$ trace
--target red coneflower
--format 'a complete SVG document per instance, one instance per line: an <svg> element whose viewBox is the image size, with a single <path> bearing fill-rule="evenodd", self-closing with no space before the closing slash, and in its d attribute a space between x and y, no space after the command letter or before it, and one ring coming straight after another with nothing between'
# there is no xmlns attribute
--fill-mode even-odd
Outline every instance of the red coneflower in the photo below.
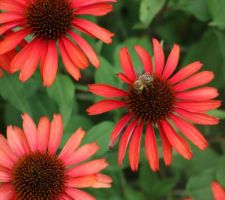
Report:
<svg viewBox="0 0 225 200"><path fill-rule="evenodd" d="M2 34L9 30L15 29L17 31L7 35L0 44L0 54L3 54L13 49L28 35L32 35L32 39L14 58L11 63L11 73L20 70L20 80L25 81L31 77L39 63L44 86L49 86L54 82L58 67L58 63L57 42L58 42L63 62L67 71L74 79L78 80L80 77L80 69L85 69L89 65L87 57L94 67L99 67L99 61L93 49L81 36L74 32L74 30L78 30L84 33L101 40L105 43L108 44L112 42L112 37L114 34L103 28L93 23L88 20L79 18L80 15L104 16L112 10L111 2L116 2L116 0L30 0L0 0L0 9L4 12L0 14L0 34Z"/></svg>
<svg viewBox="0 0 225 200"><path fill-rule="evenodd" d="M206 71L196 73L203 65L199 62L195 62L185 67L171 77L177 66L179 58L180 50L179 46L175 44L165 64L164 62L164 53L162 48L157 40L153 39L154 60L155 60L153 69L151 57L141 46L135 46L135 49L144 67L144 72L140 75L135 73L131 58L127 48L121 48L120 55L121 65L124 72L118 74L119 79L128 85L128 89L126 91L104 84L94 84L89 86L89 90L93 93L107 98L122 97L122 100L102 100L91 106L87 110L90 115L95 115L119 108L125 107L128 113L123 117L119 121L112 132L110 142L110 147L112 147L125 128L125 131L120 140L119 149L118 163L122 164L128 145L130 141L129 154L130 165L132 170L137 170L138 168L140 146L143 129L146 125L145 145L147 158L152 169L155 171L159 170L159 159L156 138L153 126L158 126L161 139L165 164L170 166L172 159L172 147L186 159L190 159L193 155L188 144L177 132L174 128L175 125L184 135L188 139L203 151L207 146L207 142L201 134L190 122L198 124L209 125L217 124L220 120L205 113L209 110L220 107L221 102L217 100L211 100L219 95L215 88L209 87L195 88L210 82L214 76L212 72Z"/></svg>
<svg viewBox="0 0 225 200"><path fill-rule="evenodd" d="M7 140L0 134L0 192L1 200L44 200L42 199L51 200L67 200L71 199L78 200L94 200L95 198L80 189L89 187L94 188L106 188L110 187L112 181L110 177L100 173L108 164L105 159L101 159L85 162L89 158L96 153L99 148L96 143L86 144L80 147L79 147L86 132L79 128L71 137L65 145L59 155L55 154L58 148L63 134L63 124L61 115L54 115L54 119L51 123L47 117L42 117L39 122L37 127L28 114L23 114L23 130L17 127L7 126Z"/></svg>

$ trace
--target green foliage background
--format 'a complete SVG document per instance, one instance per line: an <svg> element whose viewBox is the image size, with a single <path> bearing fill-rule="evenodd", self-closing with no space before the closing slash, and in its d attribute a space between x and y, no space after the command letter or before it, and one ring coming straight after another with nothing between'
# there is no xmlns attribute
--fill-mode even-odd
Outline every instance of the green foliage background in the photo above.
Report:
<svg viewBox="0 0 225 200"><path fill-rule="evenodd" d="M80 82L73 81L65 71L61 63L56 82L49 88L43 88L38 71L34 77L24 84L18 82L18 74L11 76L5 74L0 81L0 120L1 132L5 133L6 126L11 124L21 126L21 113L27 112L37 121L43 114L52 118L53 113L61 113L63 116L65 131L63 142L80 126L87 130L87 136L84 142L92 142L96 140L101 147L96 157L107 157L111 165L106 171L114 180L112 189L91 190L92 194L96 196L98 200L165 200L174 200L189 196L196 200L213 200L212 193L210 187L211 182L216 178L225 188L225 124L223 119L225 118L224 106L219 110L213 111L212 114L221 117L220 125L212 127L199 127L210 143L209 147L204 153L192 146L195 156L191 161L187 161L175 154L172 166L167 169L161 161L161 171L157 173L152 173L145 158L144 148L142 149L140 167L138 173L132 173L129 169L127 159L122 168L118 167L116 162L118 144L112 151L108 150L109 137L114 125L122 114L120 110L94 117L88 116L85 109L99 98L87 92L87 83L107 83L116 86L122 86L116 77L116 73L120 71L118 51L121 47L128 46L137 69L141 66L137 57L132 49L135 44L140 44L151 52L151 38L155 37L164 41L164 48L167 54L175 42L181 45L181 59L178 67L182 67L186 64L198 60L204 63L204 70L215 71L216 77L211 85L219 88L221 94L219 99L223 100L225 96L225 0L118 0L114 7L114 11L106 17L96 18L91 18L92 20L116 33L112 45L108 46L104 45L100 42L87 38L101 58L101 67L97 71L92 67L82 72L83 76Z"/></svg>

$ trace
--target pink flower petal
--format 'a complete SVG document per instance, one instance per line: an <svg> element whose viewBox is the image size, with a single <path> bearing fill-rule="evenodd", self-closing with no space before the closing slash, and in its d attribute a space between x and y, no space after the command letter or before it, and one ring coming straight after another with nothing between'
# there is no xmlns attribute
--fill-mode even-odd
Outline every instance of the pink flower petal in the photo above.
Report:
<svg viewBox="0 0 225 200"><path fill-rule="evenodd" d="M154 58L154 64L155 62L154 66L155 74L157 75L161 75L163 71L165 60L164 52L162 48L162 47L157 39L154 39L152 40L153 44Z"/></svg>
<svg viewBox="0 0 225 200"><path fill-rule="evenodd" d="M118 1L116 0L87 0L89 1L83 0L72 0L71 6L76 8L80 8L81 7L90 5L100 3L109 3L113 2L111 3Z"/></svg>
<svg viewBox="0 0 225 200"><path fill-rule="evenodd" d="M50 134L48 146L48 152L51 154L55 154L60 144L63 132L63 125L62 116L60 115L54 115L53 117L53 121L51 123L50 130Z"/></svg>
<svg viewBox="0 0 225 200"><path fill-rule="evenodd" d="M182 80L183 80L200 70L203 64L198 61L196 62L194 62L186 66L180 70L173 76L169 80L170 83L173 84L177 83Z"/></svg>
<svg viewBox="0 0 225 200"><path fill-rule="evenodd" d="M2 12L4 13L0 13L0 24L3 24L8 22L19 21L24 21L24 16L22 14L11 12Z"/></svg>
<svg viewBox="0 0 225 200"><path fill-rule="evenodd" d="M84 191L73 188L68 188L66 191L67 194L75 200L96 200L94 197L85 192Z"/></svg>
<svg viewBox="0 0 225 200"><path fill-rule="evenodd" d="M137 46L136 44L135 49L143 65L145 72L150 73L152 73L152 60L148 52L142 47L138 45Z"/></svg>
<svg viewBox="0 0 225 200"><path fill-rule="evenodd" d="M159 169L159 160L157 144L155 133L153 128L151 124L148 124L146 132L145 141L145 145L146 155L150 166L153 171L158 171Z"/></svg>
<svg viewBox="0 0 225 200"><path fill-rule="evenodd" d="M136 78L136 76L133 65L132 60L128 51L128 49L129 48L125 47L120 50L120 63L123 70L126 76L132 81L134 81Z"/></svg>
<svg viewBox="0 0 225 200"><path fill-rule="evenodd" d="M170 124L165 120L160 122L163 130L167 137L167 138L171 144L175 149L178 153L188 160L191 159L192 155L192 153L190 147L186 141L176 133Z"/></svg>
<svg viewBox="0 0 225 200"><path fill-rule="evenodd" d="M192 88L200 86L208 83L212 81L214 77L214 76L213 72L207 71L202 71L204 72L200 72L179 83L174 86L173 89L177 92L186 90Z"/></svg>
<svg viewBox="0 0 225 200"><path fill-rule="evenodd" d="M171 114L170 117L175 125L185 136L188 139L200 149L203 150L207 148L208 144L207 140L203 137L203 135L199 132L197 128L194 127L194 126L175 115Z"/></svg>
<svg viewBox="0 0 225 200"><path fill-rule="evenodd" d="M177 66L179 60L180 54L180 49L179 45L177 45L175 44L172 49L168 57L163 73L163 75L167 80L170 77L175 70Z"/></svg>
<svg viewBox="0 0 225 200"><path fill-rule="evenodd" d="M110 145L109 145L111 149L113 147L116 141L121 134L123 130L127 124L129 120L130 120L132 115L129 113L127 114L118 121L111 134L110 139Z"/></svg>
<svg viewBox="0 0 225 200"><path fill-rule="evenodd" d="M22 115L23 123L23 128L25 135L27 139L28 144L31 150L32 151L36 151L37 149L37 128L34 122L30 116L26 113Z"/></svg>
<svg viewBox="0 0 225 200"><path fill-rule="evenodd" d="M136 126L137 126L137 120L135 120L131 122L126 129L122 136L120 140L119 146L118 159L118 164L121 165L122 165L124 157L125 157L126 151L130 140L134 131Z"/></svg>
<svg viewBox="0 0 225 200"><path fill-rule="evenodd" d="M213 197L214 195L215 200L224 200L225 198L225 190L223 188L218 182L214 181L211 186L213 193Z"/></svg>
<svg viewBox="0 0 225 200"><path fill-rule="evenodd" d="M129 156L130 166L132 170L132 171L136 171L138 170L138 166L140 157L140 150L141 140L142 136L143 124L141 124L136 127L130 142L129 151Z"/></svg>
<svg viewBox="0 0 225 200"><path fill-rule="evenodd" d="M90 92L94 93L94 94L108 98L117 97L123 97L128 95L128 92L125 91L111 86L110 85L102 84L89 84L88 87Z"/></svg>
<svg viewBox="0 0 225 200"><path fill-rule="evenodd" d="M87 109L88 114L91 115L95 115L99 114L113 110L123 107L127 106L125 105L127 104L123 101L115 100L102 100L94 104Z"/></svg>
<svg viewBox="0 0 225 200"><path fill-rule="evenodd" d="M50 122L48 118L46 117L42 117L39 121L38 125L37 140L38 150L41 152L46 152L48 147L49 140L50 134Z"/></svg>
<svg viewBox="0 0 225 200"><path fill-rule="evenodd" d="M0 187L1 200L10 200L14 195L14 189L13 189L11 184L1 184Z"/></svg>
<svg viewBox="0 0 225 200"><path fill-rule="evenodd" d="M133 82L133 81L129 79L126 75L122 73L118 73L117 75L119 79L123 82L127 84L132 84Z"/></svg>

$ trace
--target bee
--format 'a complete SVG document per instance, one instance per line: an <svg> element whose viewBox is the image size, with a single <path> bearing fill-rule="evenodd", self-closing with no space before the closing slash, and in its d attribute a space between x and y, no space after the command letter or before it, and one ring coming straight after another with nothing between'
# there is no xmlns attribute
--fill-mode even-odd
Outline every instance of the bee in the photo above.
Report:
<svg viewBox="0 0 225 200"><path fill-rule="evenodd" d="M146 87L147 90L149 85L150 86L153 80L153 77L150 75L152 74L146 73L144 74L143 74L140 76L139 76L138 80L137 80L134 82L133 87L138 94L141 94L142 92Z"/></svg>

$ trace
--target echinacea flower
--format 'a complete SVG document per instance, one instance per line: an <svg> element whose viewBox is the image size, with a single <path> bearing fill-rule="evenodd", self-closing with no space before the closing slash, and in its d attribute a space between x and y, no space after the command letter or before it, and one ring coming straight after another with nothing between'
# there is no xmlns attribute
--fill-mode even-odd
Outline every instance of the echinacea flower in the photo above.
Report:
<svg viewBox="0 0 225 200"><path fill-rule="evenodd" d="M80 18L81 15L104 16L112 10L112 5L109 3L116 2L116 0L32 0L0 0L0 9L3 11L0 15L0 34L2 34L9 30L17 30L9 35L8 33L0 45L0 54L3 54L15 48L20 42L20 41L29 36L33 39L15 56L11 63L11 73L20 70L19 80L25 81L31 77L39 64L44 86L49 86L54 82L58 68L58 55L57 44L59 44L59 49L61 53L62 60L68 73L75 79L77 80L81 77L80 70L88 67L89 64L88 59L93 66L98 67L99 65L99 61L97 56L93 49L86 40L76 33L74 31L78 30L102 41L107 44L111 44L113 33L95 24L88 20Z"/></svg>
<svg viewBox="0 0 225 200"><path fill-rule="evenodd" d="M211 183L211 187L212 191L214 200L225 200L225 191L223 187L222 188L222 184L221 186L217 181L213 181L212 185ZM186 199L182 199L185 200L194 200L191 198L184 198Z"/></svg>
<svg viewBox="0 0 225 200"><path fill-rule="evenodd" d="M109 165L104 158L86 162L86 160L96 153L99 148L96 143L80 145L86 133L80 128L72 135L59 154L55 153L59 147L63 132L63 124L61 115L55 115L51 123L47 117L42 117L39 122L37 127L28 114L23 114L23 130L17 127L7 126L7 140L0 134L0 200L44 200L92 200L96 199L81 189L89 187L94 188L107 188L111 186L112 179L100 172Z"/></svg>
<svg viewBox="0 0 225 200"><path fill-rule="evenodd" d="M118 76L120 80L128 85L126 90L119 89L105 84L95 84L89 85L89 90L94 94L108 98L122 98L120 99L108 99L99 101L87 109L88 115L96 115L116 109L121 108L125 108L127 113L119 121L112 132L110 142L110 148L114 145L119 136L122 135L120 140L119 147L118 164L122 164L127 148L130 142L129 151L129 158L131 169L134 171L138 169L140 147L142 135L145 128L145 144L146 156L153 171L159 170L159 158L155 133L154 128L158 127L162 143L162 148L165 164L170 166L172 159L172 150L173 148L186 159L191 159L192 153L189 145L177 132L176 127L182 132L184 136L202 150L206 148L208 144L206 140L192 123L207 125L211 125L218 124L219 120L216 118L205 113L209 110L217 108L222 104L219 100L211 100L218 96L218 90L212 87L199 87L208 83L214 78L214 74L209 71L198 72L203 65L199 62L195 62L188 65L176 73L174 73L179 60L180 48L177 44L174 45L165 64L164 52L159 42L153 38L154 64L153 68L151 56L140 46L135 46L135 50L139 56L144 68L143 73L139 74L135 72L133 64L127 48L121 48L120 55L121 66L124 73L119 73Z"/></svg>

